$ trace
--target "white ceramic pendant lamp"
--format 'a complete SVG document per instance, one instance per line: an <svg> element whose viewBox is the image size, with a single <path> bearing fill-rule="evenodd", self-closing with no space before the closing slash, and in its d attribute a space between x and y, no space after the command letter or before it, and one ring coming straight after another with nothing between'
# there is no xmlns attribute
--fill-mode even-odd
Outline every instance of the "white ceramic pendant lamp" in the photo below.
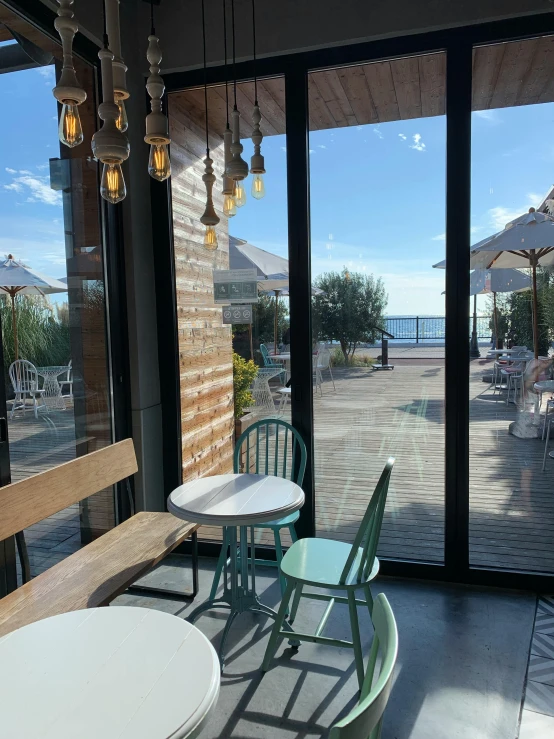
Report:
<svg viewBox="0 0 554 739"><path fill-rule="evenodd" d="M126 188L121 164L129 158L130 148L126 133L128 122L125 102L130 96L126 83L126 66L122 57L119 12L119 0L103 0L103 14L104 28L103 47L98 54L101 64L102 90L103 99L98 108L98 113L103 125L92 137L91 146L94 157L103 164L100 193L105 200L115 205L126 197ZM78 28L72 8L75 0L57 0L59 6L55 26L61 38L63 53L63 65L60 80L52 92L62 106L59 129L59 137L62 144L73 147L83 142L83 135L78 108L86 99L86 93L78 83L73 62L72 43ZM146 132L145 141L151 146L148 167L149 175L160 181L167 179L171 172L168 148L170 142L168 121L162 110L162 99L165 88L160 72L160 65L162 57L158 38L155 34L153 23L153 3L151 2L151 30L147 54L150 70L146 86L151 99L151 112L146 119Z"/></svg>

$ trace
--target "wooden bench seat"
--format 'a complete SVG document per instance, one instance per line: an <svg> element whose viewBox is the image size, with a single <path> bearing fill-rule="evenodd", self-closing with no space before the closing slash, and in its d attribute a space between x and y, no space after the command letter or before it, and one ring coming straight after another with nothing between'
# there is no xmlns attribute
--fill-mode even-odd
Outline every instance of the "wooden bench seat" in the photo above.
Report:
<svg viewBox="0 0 554 739"><path fill-rule="evenodd" d="M140 512L0 600L0 636L38 620L69 611L106 605L130 586L197 530L199 525L180 520L168 513ZM132 440L125 441L0 489L0 538L5 538L85 497L134 473L136 465Z"/></svg>

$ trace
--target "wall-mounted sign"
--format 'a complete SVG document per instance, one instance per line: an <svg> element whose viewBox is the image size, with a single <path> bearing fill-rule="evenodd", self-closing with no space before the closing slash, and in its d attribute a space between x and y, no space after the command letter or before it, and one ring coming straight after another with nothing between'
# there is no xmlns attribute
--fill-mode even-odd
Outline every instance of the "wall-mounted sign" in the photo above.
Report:
<svg viewBox="0 0 554 739"><path fill-rule="evenodd" d="M251 324L253 319L253 308L251 304L246 305L232 305L223 307L222 311L223 319L223 324Z"/></svg>
<svg viewBox="0 0 554 739"><path fill-rule="evenodd" d="M257 273L256 269L238 269L234 270L213 270L214 296L214 300L216 304L230 304L256 303L258 298L257 285Z"/></svg>

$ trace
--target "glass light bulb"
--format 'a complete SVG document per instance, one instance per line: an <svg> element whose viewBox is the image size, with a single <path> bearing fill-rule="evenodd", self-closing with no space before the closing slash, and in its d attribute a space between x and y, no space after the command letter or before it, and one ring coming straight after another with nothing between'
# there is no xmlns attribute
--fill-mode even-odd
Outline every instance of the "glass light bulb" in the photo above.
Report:
<svg viewBox="0 0 554 739"><path fill-rule="evenodd" d="M159 181L165 181L171 174L171 168L169 156L168 147L166 144L151 144L150 151L148 169L150 176Z"/></svg>
<svg viewBox="0 0 554 739"><path fill-rule="evenodd" d="M246 201L246 193L242 181L236 180L234 182L233 195L235 202L237 208L245 205Z"/></svg>
<svg viewBox="0 0 554 739"><path fill-rule="evenodd" d="M253 177L251 193L255 199L262 199L265 195L265 185L263 175L262 173L255 173Z"/></svg>
<svg viewBox="0 0 554 739"><path fill-rule="evenodd" d="M214 226L206 226L206 229L204 239L204 246L208 251L213 251L217 250L218 246L217 236L216 231Z"/></svg>
<svg viewBox="0 0 554 739"><path fill-rule="evenodd" d="M59 138L62 144L72 148L82 143L84 138L82 128L78 107L75 103L63 103L59 126Z"/></svg>
<svg viewBox="0 0 554 739"><path fill-rule="evenodd" d="M105 163L104 166L101 180L100 193L103 198L109 202L114 204L123 200L126 196L126 187L120 163Z"/></svg>
<svg viewBox="0 0 554 739"><path fill-rule="evenodd" d="M128 128L128 119L124 100L120 98L114 100L117 105L119 112L116 121L116 125L120 132L125 132Z"/></svg>
<svg viewBox="0 0 554 739"><path fill-rule="evenodd" d="M237 213L235 200L232 194L227 194L227 192L224 196L223 212L227 217L231 217L236 215L236 211Z"/></svg>

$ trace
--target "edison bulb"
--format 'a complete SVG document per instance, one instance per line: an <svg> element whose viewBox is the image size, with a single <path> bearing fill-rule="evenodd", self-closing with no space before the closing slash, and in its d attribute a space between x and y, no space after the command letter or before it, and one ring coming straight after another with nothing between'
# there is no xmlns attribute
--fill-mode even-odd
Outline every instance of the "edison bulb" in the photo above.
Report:
<svg viewBox="0 0 554 739"><path fill-rule="evenodd" d="M105 163L104 166L101 180L100 193L104 199L113 204L120 202L126 197L126 187L120 163Z"/></svg>
<svg viewBox="0 0 554 739"><path fill-rule="evenodd" d="M116 120L116 125L120 132L125 132L128 128L128 119L124 99L119 98L114 100L118 107L118 116Z"/></svg>
<svg viewBox="0 0 554 739"><path fill-rule="evenodd" d="M236 211L237 213L235 200L232 194L225 193L224 196L223 212L227 217L231 217L236 215Z"/></svg>
<svg viewBox="0 0 554 739"><path fill-rule="evenodd" d="M235 202L237 208L245 205L246 201L246 193L242 181L236 180L234 183L233 195Z"/></svg>
<svg viewBox="0 0 554 739"><path fill-rule="evenodd" d="M75 103L64 103L62 109L59 125L59 138L62 144L72 148L82 143L84 138L78 107Z"/></svg>
<svg viewBox="0 0 554 739"><path fill-rule="evenodd" d="M255 199L262 199L265 195L265 185L262 173L255 173L253 177L251 193Z"/></svg>
<svg viewBox="0 0 554 739"><path fill-rule="evenodd" d="M206 226L206 229L204 239L204 247L208 250L213 251L217 250L218 246L217 236L216 231L214 226Z"/></svg>
<svg viewBox="0 0 554 739"><path fill-rule="evenodd" d="M159 181L165 181L171 174L171 168L167 144L151 144L150 151L148 169L150 176Z"/></svg>

